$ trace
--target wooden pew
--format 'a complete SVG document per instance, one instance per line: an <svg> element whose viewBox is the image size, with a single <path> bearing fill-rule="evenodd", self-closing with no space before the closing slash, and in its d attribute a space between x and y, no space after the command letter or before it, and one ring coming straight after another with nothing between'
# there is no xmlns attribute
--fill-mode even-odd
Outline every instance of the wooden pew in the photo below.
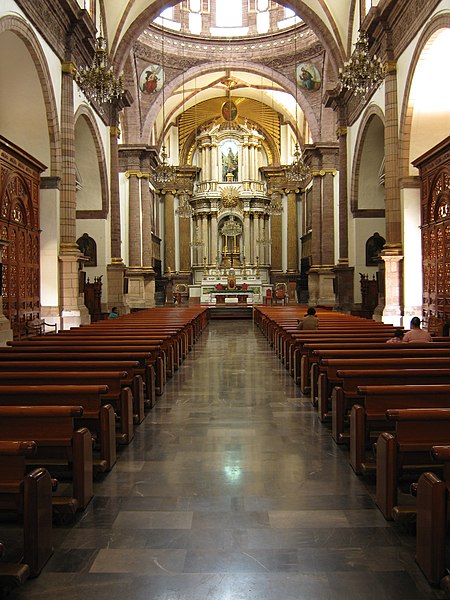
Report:
<svg viewBox="0 0 450 600"><path fill-rule="evenodd" d="M437 368L403 369L400 366L396 369L341 370L337 370L336 374L340 384L335 386L332 393L332 409L331 413L332 425L332 436L336 443L349 443L349 432L347 427L348 417L351 407L356 403L362 404L365 400L358 395L358 387L362 386L399 385L418 385L441 384L450 384L450 360L448 360L448 368L444 369Z"/></svg>
<svg viewBox="0 0 450 600"><path fill-rule="evenodd" d="M42 355L59 353L59 360L62 354L69 359L80 360L138 360L141 375L146 385L147 390L155 389L156 395L162 395L165 381L165 374L164 361L158 349L150 350L140 345L111 344L107 341L99 342L94 345L90 345L84 353L85 344L75 345L68 341L61 344L29 343L25 345L0 348L0 360L26 360L30 358L22 358L26 354L31 354L39 360L38 353Z"/></svg>
<svg viewBox="0 0 450 600"><path fill-rule="evenodd" d="M395 424L395 432L382 432L378 438L376 449L376 501L377 505L386 519L392 519L394 508L398 512L402 510L398 505L398 488L401 477L407 474L423 472L432 468L431 459L431 451L433 446L447 443L450 438L450 408L424 408L420 409L389 409L386 413L387 419Z"/></svg>
<svg viewBox="0 0 450 600"><path fill-rule="evenodd" d="M94 469L97 473L111 470L116 461L117 456L116 451L115 416L113 407L109 404L104 404L101 396L107 392L107 386L95 385L41 385L37 386L27 385L15 385L13 386L0 386L1 408L9 406L50 406L59 407L82 406L82 411L77 422L80 426L87 427L90 432L91 448L93 437L97 442L99 457L94 459Z"/></svg>
<svg viewBox="0 0 450 600"><path fill-rule="evenodd" d="M127 374L121 381L122 388L128 388L132 389L134 422L139 424L144 418L144 387L142 375L135 371L139 370L139 361L86 361L62 360L60 355L59 359L46 361L40 360L12 361L4 361L0 360L0 373L10 373L13 377L22 372L33 373L42 373L50 371L54 372L73 373L80 374L80 376L97 372L101 373L116 372L122 372ZM94 377L92 383L103 385L109 385L105 382L98 380ZM112 386L108 386L109 388L107 393L109 394ZM74 384L82 382L75 381Z"/></svg>
<svg viewBox="0 0 450 600"><path fill-rule="evenodd" d="M450 587L450 578L448 574L448 562L446 558L446 535L450 521L450 445L432 447L432 454L437 463L443 464L443 478L439 477L435 472L427 472L422 474L418 480L416 496L416 561L430 584L435 585L440 585L448 591Z"/></svg>
<svg viewBox="0 0 450 600"><path fill-rule="evenodd" d="M31 385L35 386L44 385L99 385L106 386L106 391L102 395L102 402L106 404L112 404L119 415L120 426L116 435L116 439L119 444L129 444L134 435L133 412L133 400L131 390L128 386L122 386L122 382L126 379L127 375L126 371L94 371L81 373L74 371L47 371L43 370L39 372L21 370L20 372L0 371L0 386Z"/></svg>
<svg viewBox="0 0 450 600"><path fill-rule="evenodd" d="M0 439L10 441L34 439L37 447L36 455L32 460L34 464L37 462L46 466L50 469L63 465L66 469L69 464L72 471L72 496L55 496L51 501L56 514L71 515L76 511L84 509L93 497L92 440L90 433L85 426L76 430L74 420L83 414L82 406L27 406L22 403L18 406L0 406Z"/></svg>
<svg viewBox="0 0 450 600"><path fill-rule="evenodd" d="M16 587L24 583L28 577L35 577L39 574L53 552L52 537L52 482L48 471L42 468L37 468L27 473L26 459L36 454L37 448L35 441L23 440L0 440L0 510L18 513L23 518L23 563L0 563L0 588L8 588Z"/></svg>
<svg viewBox="0 0 450 600"><path fill-rule="evenodd" d="M356 404L352 406L350 418L350 463L356 474L373 472L374 462L366 459L366 449L373 438L378 436L379 431L386 431L393 422L386 421L386 411L392 409L446 408L450 408L450 385L393 385L391 386L358 386L357 393L364 399L363 404Z"/></svg>

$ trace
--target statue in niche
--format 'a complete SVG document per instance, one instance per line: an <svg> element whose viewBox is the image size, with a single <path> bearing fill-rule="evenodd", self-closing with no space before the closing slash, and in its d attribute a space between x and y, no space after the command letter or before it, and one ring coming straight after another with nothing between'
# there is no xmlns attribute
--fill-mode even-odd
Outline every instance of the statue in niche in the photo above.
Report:
<svg viewBox="0 0 450 600"><path fill-rule="evenodd" d="M88 262L84 262L84 266L88 267L92 267L97 266L97 252L96 243L94 239L90 237L88 233L84 233L76 242L81 252L84 256L88 258Z"/></svg>
<svg viewBox="0 0 450 600"><path fill-rule="evenodd" d="M378 232L374 232L374 234L367 240L366 245L366 266L377 266L379 259L381 251L385 245L386 241Z"/></svg>
<svg viewBox="0 0 450 600"><path fill-rule="evenodd" d="M233 148L230 143L230 145L226 145L228 149L224 148L222 154L222 180L234 182L238 181L238 156L237 147L233 153Z"/></svg>

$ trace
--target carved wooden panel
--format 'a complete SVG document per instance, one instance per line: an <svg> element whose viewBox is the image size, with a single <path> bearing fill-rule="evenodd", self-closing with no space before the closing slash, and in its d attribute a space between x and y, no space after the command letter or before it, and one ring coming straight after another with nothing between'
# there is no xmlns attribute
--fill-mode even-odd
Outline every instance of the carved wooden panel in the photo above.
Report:
<svg viewBox="0 0 450 600"><path fill-rule="evenodd" d="M0 237L8 242L2 248L2 289L4 314L10 320L15 339L22 337L26 331L26 323L40 317L40 283L39 216L39 178L44 166L0 136Z"/></svg>
<svg viewBox="0 0 450 600"><path fill-rule="evenodd" d="M423 300L424 318L427 322L431 316L443 323L450 319L450 138L448 138L427 153L418 159L413 164L419 168L421 183L422 252L423 256Z"/></svg>

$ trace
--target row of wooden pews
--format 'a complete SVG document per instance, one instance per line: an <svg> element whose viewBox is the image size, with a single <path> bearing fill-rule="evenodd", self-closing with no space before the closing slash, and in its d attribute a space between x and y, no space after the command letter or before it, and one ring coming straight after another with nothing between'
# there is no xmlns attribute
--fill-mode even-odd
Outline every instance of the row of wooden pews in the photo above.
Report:
<svg viewBox="0 0 450 600"><path fill-rule="evenodd" d="M296 330L297 320L304 315L306 307L293 306L279 308L263 306L255 309L255 321L304 394L309 395L321 422L331 426L331 435L336 443L349 446L349 463L358 476L370 475L375 480L377 505L386 519L417 524L416 559L429 582L434 585L440 584L450 592L450 577L445 578L449 565L445 557L445 534L450 521L450 339L434 337L432 343L416 344L407 343L385 344L394 334L392 326L325 311L318 311L319 327L317 331Z"/></svg>
<svg viewBox="0 0 450 600"><path fill-rule="evenodd" d="M150 309L56 333L31 337L26 340L11 342L0 350L0 508L3 514L19 515L23 522L23 556L20 562L12 562L0 539L0 547L6 555L0 562L0 588L12 587L38 575L52 554L52 522L70 522L78 511L84 510L93 497L93 479L113 469L120 447L132 441L135 429L163 393L168 378L174 374L207 325L207 309L200 306L176 306Z"/></svg>

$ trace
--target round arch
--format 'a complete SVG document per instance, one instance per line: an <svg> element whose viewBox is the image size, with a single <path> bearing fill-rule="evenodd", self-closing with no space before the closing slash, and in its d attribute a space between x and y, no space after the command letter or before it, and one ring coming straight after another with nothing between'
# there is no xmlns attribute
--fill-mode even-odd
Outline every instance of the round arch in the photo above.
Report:
<svg viewBox="0 0 450 600"><path fill-rule="evenodd" d="M227 69L261 74L272 79L286 91L295 97L295 84L285 77L273 74L270 68L264 66L249 63L244 65L238 63L234 64L227 64ZM170 96L170 94L180 87L184 81L185 84L196 77L217 71L217 64L205 64L200 67L193 67L184 73L184 80L182 75L177 76L167 84L165 91L165 95ZM160 91L146 117L142 129L142 140L148 140L153 126L159 113L162 109L163 96L162 91ZM299 105L304 113L309 125L313 142L320 140L320 126L312 109L308 102L306 102L301 92L297 97ZM170 124L170 115L166 115L166 122Z"/></svg>
<svg viewBox="0 0 450 600"><path fill-rule="evenodd" d="M4 33L9 32L18 37L24 45L29 54L34 65L42 92L45 109L46 121L45 126L49 149L50 163L48 166L50 176L60 176L62 163L61 158L60 130L58 121L57 106L48 64L46 58L39 41L33 30L25 20L18 16L8 15L0 19L0 36ZM17 72L18 78L21 73Z"/></svg>
<svg viewBox="0 0 450 600"><path fill-rule="evenodd" d="M399 159L400 173L400 177L403 178L410 176L411 149L412 139L412 127L414 112L414 102L411 93L417 67L422 58L423 54L430 45L441 30L446 29L450 29L450 12L437 15L424 29L418 41L412 58L406 80L405 89L403 96L403 103L400 118L400 137L401 143L399 148L400 152Z"/></svg>
<svg viewBox="0 0 450 600"><path fill-rule="evenodd" d="M96 155L96 160L99 170L99 181L101 193L101 209L87 210L77 210L77 219L88 219L96 218L103 219L107 217L109 206L109 197L108 174L106 159L105 153L99 129L91 110L87 105L81 104L78 108L74 116L75 129L79 119L83 119L87 126L92 137Z"/></svg>
<svg viewBox="0 0 450 600"><path fill-rule="evenodd" d="M353 214L357 214L360 209L358 198L360 193L360 181L362 172L363 160L363 156L368 135L371 129L373 129L375 119L380 120L380 131L384 131L384 115L381 109L377 105L371 104L367 109L363 117L356 141L353 162L352 160L353 167L351 179L350 206ZM384 207L382 211L376 209L366 213L369 217L384 217ZM382 155L384 155L384 136L380 146ZM377 144L377 140L373 139L372 145ZM378 137L377 132L375 132L375 137ZM376 152L376 148L372 149Z"/></svg>

